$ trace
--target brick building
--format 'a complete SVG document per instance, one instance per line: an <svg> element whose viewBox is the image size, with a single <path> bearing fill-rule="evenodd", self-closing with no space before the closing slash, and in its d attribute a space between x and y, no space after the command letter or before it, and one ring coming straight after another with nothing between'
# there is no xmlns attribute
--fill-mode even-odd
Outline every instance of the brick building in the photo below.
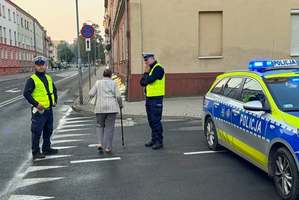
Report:
<svg viewBox="0 0 299 200"><path fill-rule="evenodd" d="M37 55L42 55L46 56L48 51L46 42L47 40L46 32L39 22L35 18L18 6L9 0L0 0L0 74L9 74L21 72L30 71L33 69L32 62L32 58Z"/></svg>

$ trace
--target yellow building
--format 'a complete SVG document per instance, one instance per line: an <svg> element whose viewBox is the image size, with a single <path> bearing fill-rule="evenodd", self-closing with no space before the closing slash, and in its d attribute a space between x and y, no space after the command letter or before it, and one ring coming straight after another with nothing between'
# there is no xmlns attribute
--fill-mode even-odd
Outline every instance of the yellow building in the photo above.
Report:
<svg viewBox="0 0 299 200"><path fill-rule="evenodd" d="M234 0L228 1L218 0L117 0L106 0L105 4L106 10L105 22L107 35L111 47L111 62L115 71L121 76L127 86L127 96L130 101L143 99L143 90L139 85L139 81L143 73L143 67L142 52L153 52L164 67L167 74L166 85L166 96L181 96L200 95L205 93L217 74L233 70L246 69L249 61L253 59L272 59L287 58L299 56L299 5L298 0L275 1L271 0Z"/></svg>

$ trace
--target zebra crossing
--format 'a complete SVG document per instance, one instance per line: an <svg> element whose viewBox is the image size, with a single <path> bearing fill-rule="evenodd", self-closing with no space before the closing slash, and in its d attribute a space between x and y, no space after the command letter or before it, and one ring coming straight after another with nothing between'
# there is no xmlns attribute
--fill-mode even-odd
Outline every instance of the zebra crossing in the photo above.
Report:
<svg viewBox="0 0 299 200"><path fill-rule="evenodd" d="M32 161L30 159L31 165L22 173L16 175L22 180L15 185L15 189L13 193L9 198L9 200L33 200L54 199L55 195L47 196L43 196L19 192L23 190L23 188L31 188L38 185L49 184L55 184L68 178L60 175L56 177L39 177L34 175L43 172L50 173L54 170L65 170L71 167L71 165L81 163L81 164L99 162L120 160L120 157L104 158L98 158L95 153L94 158L83 158L79 156L81 149L87 147L89 143L85 140L92 137L96 138L95 131L95 127L96 121L94 116L81 116L73 112L71 108L68 108L62 118L59 120L57 128L53 131L52 142L52 147L59 150L59 154L48 156L43 159L39 159ZM123 126L134 126L135 122L130 118L123 120ZM116 127L122 125L118 119L116 122Z"/></svg>

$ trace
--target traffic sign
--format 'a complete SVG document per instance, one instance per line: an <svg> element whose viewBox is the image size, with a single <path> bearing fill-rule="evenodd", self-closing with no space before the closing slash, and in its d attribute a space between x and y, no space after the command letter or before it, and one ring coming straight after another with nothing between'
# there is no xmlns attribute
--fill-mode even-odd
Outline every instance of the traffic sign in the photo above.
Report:
<svg viewBox="0 0 299 200"><path fill-rule="evenodd" d="M86 38L85 41L86 52L87 51L91 51L91 42L90 38Z"/></svg>
<svg viewBox="0 0 299 200"><path fill-rule="evenodd" d="M81 35L85 38L89 38L93 37L95 33L95 29L92 27L94 26L88 25L87 24L83 26L80 32L81 32Z"/></svg>

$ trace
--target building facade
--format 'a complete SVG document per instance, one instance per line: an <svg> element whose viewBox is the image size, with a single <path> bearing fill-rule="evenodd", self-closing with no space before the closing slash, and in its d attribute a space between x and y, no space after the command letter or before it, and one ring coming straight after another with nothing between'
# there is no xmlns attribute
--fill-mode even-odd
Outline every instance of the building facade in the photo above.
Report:
<svg viewBox="0 0 299 200"><path fill-rule="evenodd" d="M35 18L18 6L9 0L0 0L0 57L0 74L9 74L21 72L33 71L32 58L37 55L42 55L47 56L47 46L45 42L47 37L44 29Z"/></svg>
<svg viewBox="0 0 299 200"><path fill-rule="evenodd" d="M105 24L112 49L107 53L111 53L111 61L115 71L120 74L127 85L127 98L132 101L143 99L143 90L139 85L139 81L143 73L143 67L142 52L153 52L164 67L166 72L166 96L187 96L204 94L217 75L227 71L247 69L248 62L253 59L269 59L290 58L299 57L299 6L296 0L277 1L241 0L226 1L216 0L212 2L208 0L186 0L182 2L175 0L164 1L156 0L110 0L105 2L106 9Z"/></svg>

